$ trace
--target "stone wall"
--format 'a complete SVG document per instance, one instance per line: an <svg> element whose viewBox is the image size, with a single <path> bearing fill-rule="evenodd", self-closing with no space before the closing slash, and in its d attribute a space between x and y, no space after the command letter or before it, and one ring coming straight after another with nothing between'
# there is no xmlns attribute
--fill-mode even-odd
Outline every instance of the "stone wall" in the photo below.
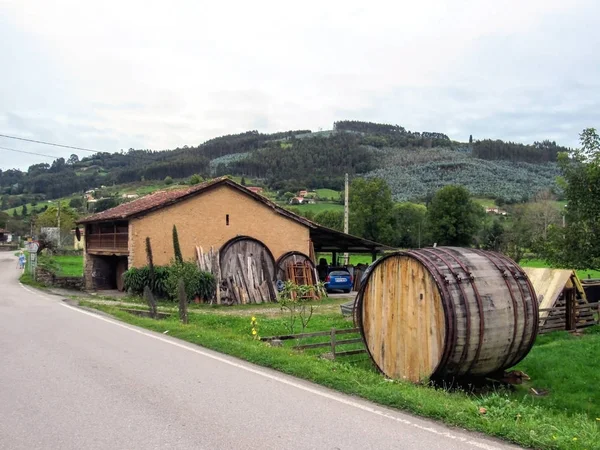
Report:
<svg viewBox="0 0 600 450"><path fill-rule="evenodd" d="M75 290L84 290L84 281L83 277L58 277L53 273L45 269L38 267L36 270L36 281L48 287L52 287L59 288Z"/></svg>

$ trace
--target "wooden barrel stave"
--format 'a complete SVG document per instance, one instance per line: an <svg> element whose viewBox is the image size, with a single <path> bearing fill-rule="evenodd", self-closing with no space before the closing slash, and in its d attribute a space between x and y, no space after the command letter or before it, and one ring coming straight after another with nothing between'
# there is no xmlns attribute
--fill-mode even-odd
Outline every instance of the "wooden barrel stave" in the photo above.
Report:
<svg viewBox="0 0 600 450"><path fill-rule="evenodd" d="M359 294L359 322L368 351L379 368L392 378L406 378L414 381L431 376L439 377L468 375L484 375L512 366L527 354L537 333L537 301L529 280L515 263L504 257L471 249L451 248L438 248L396 253L384 258L374 267ZM419 295L428 300L420 307Z"/></svg>

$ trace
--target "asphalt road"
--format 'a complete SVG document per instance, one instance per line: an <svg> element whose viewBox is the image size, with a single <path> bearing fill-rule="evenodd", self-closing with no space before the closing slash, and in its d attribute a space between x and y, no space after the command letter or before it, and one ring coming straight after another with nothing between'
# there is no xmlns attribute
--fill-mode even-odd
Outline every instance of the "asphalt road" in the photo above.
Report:
<svg viewBox="0 0 600 450"><path fill-rule="evenodd" d="M16 258L11 253L0 253L0 449L264 449L485 449L489 450L515 448L498 441L397 412L180 341L167 336L146 331L65 304L61 299L21 286L17 280Z"/></svg>

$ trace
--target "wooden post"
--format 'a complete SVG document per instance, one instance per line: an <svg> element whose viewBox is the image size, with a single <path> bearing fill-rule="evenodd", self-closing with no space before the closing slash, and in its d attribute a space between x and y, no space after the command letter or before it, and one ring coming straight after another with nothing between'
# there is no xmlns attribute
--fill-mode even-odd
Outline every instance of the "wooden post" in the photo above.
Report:
<svg viewBox="0 0 600 450"><path fill-rule="evenodd" d="M565 288L564 292L566 304L566 308L565 312L566 316L565 318L566 326L566 330L571 331L576 329L576 301L575 288Z"/></svg>
<svg viewBox="0 0 600 450"><path fill-rule="evenodd" d="M337 329L333 328L331 330L331 347L332 359L335 359L336 355L336 348L335 350L336 344L336 330Z"/></svg>
<svg viewBox="0 0 600 450"><path fill-rule="evenodd" d="M377 251L373 251L372 254L372 262L375 262L377 258Z"/></svg>
<svg viewBox="0 0 600 450"><path fill-rule="evenodd" d="M216 300L218 305L222 304L221 303L221 291L220 293L221 286L221 282L220 259L220 252L218 251L216 252L215 253L215 259L213 267L213 275L214 275L217 288L216 291Z"/></svg>

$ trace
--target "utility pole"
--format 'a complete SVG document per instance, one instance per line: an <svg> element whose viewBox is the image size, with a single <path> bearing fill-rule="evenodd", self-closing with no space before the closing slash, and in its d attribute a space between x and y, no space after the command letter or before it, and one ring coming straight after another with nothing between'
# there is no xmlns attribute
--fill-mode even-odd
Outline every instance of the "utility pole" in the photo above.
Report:
<svg viewBox="0 0 600 450"><path fill-rule="evenodd" d="M344 233L348 234L349 230L349 178L347 172L345 175L345 189L344 212ZM348 252L344 252L344 262L346 266L349 264L349 256Z"/></svg>

